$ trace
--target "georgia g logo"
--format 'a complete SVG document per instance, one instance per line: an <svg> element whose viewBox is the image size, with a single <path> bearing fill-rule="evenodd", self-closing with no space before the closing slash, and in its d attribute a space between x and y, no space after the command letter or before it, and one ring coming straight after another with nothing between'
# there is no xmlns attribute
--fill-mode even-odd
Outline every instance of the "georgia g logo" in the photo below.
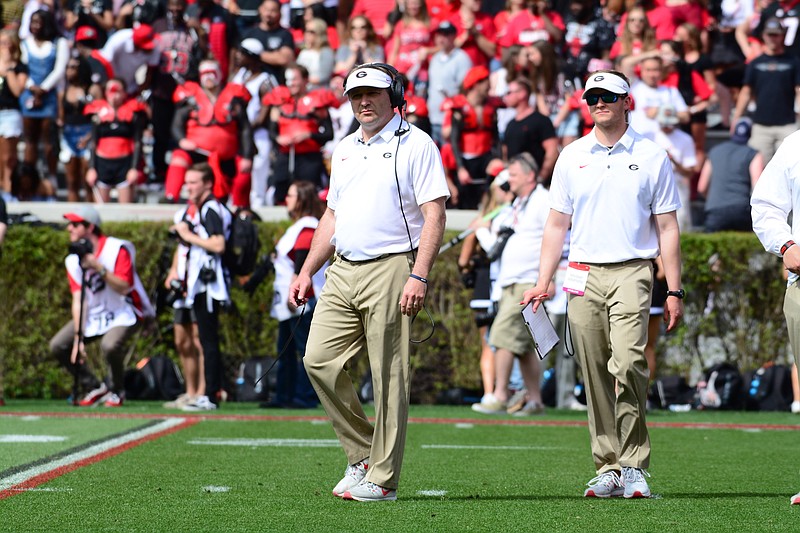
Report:
<svg viewBox="0 0 800 533"><path fill-rule="evenodd" d="M638 165L634 164L630 164L632 165L629 165L629 169L633 171L635 171L639 169Z"/></svg>
<svg viewBox="0 0 800 533"><path fill-rule="evenodd" d="M358 78L362 78L367 76L367 72L364 70L361 71L356 74L357 79Z"/></svg>
<svg viewBox="0 0 800 533"><path fill-rule="evenodd" d="M602 75L598 75L594 77L593 81L598 82L604 80L604 76Z"/></svg>

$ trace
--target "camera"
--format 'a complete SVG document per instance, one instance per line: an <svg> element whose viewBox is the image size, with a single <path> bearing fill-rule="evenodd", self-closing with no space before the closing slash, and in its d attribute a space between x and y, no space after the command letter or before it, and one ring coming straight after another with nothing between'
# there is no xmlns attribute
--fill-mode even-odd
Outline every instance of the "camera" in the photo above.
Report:
<svg viewBox="0 0 800 533"><path fill-rule="evenodd" d="M169 289L164 298L165 303L169 306L173 306L175 302L184 297L184 290L183 283L179 280L175 279L170 282Z"/></svg>
<svg viewBox="0 0 800 533"><path fill-rule="evenodd" d="M93 253L93 244L87 239L83 238L76 241L70 243L68 248L69 254L76 254L81 260L88 254Z"/></svg>
<svg viewBox="0 0 800 533"><path fill-rule="evenodd" d="M479 328L486 326L491 326L497 314L497 302L492 302L491 306L486 309L485 311L476 313L474 317L475 326Z"/></svg>
<svg viewBox="0 0 800 533"><path fill-rule="evenodd" d="M198 276L201 281L206 284L211 283L215 281L217 276L216 271L213 266L205 265L201 269Z"/></svg>

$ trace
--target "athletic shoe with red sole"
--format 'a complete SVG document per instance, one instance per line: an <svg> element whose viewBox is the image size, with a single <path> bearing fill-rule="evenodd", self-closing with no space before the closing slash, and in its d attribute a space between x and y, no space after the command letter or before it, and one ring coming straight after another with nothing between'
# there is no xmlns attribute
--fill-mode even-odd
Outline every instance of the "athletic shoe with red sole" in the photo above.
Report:
<svg viewBox="0 0 800 533"><path fill-rule="evenodd" d="M622 467L622 474L624 489L624 497L629 499L632 498L649 498L651 494L647 481L645 480L645 476L649 477L648 473L642 469L633 467Z"/></svg>
<svg viewBox="0 0 800 533"><path fill-rule="evenodd" d="M800 503L800 493L799 493L795 495L794 494L790 500L791 505L799 505Z"/></svg>
<svg viewBox="0 0 800 533"><path fill-rule="evenodd" d="M380 501L393 501L397 499L396 490L392 489L387 489L371 482L363 481L343 494L342 498L346 500L353 500L365 502Z"/></svg>
<svg viewBox="0 0 800 533"><path fill-rule="evenodd" d="M366 458L354 464L347 466L344 476L334 488L332 492L336 497L343 497L345 492L359 484L365 477L369 467L368 463L370 458Z"/></svg>
<svg viewBox="0 0 800 533"><path fill-rule="evenodd" d="M104 404L107 407L122 407L124 400L120 396L115 393L109 393L106 397Z"/></svg>
<svg viewBox="0 0 800 533"><path fill-rule="evenodd" d="M622 481L616 471L609 471L601 474L591 480L587 483L588 487L584 493L584 497L604 498L619 497L624 496L624 489Z"/></svg>
<svg viewBox="0 0 800 533"><path fill-rule="evenodd" d="M89 392L84 398L80 400L79 405L85 407L92 406L105 399L106 395L108 395L109 391L106 385L103 383L97 388Z"/></svg>

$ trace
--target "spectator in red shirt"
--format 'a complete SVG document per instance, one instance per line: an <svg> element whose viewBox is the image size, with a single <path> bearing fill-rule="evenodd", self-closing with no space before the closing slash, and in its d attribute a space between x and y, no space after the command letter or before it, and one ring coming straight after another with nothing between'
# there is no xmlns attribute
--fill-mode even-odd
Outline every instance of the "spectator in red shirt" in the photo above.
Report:
<svg viewBox="0 0 800 533"><path fill-rule="evenodd" d="M474 66L488 66L490 60L495 57L497 47L496 38L496 33L492 17L480 10L480 0L462 0L461 7L458 12L450 20L457 29L457 34L455 45L465 51L470 57Z"/></svg>
<svg viewBox="0 0 800 533"><path fill-rule="evenodd" d="M634 7L628 12L624 23L620 26L622 29L617 40L612 47L610 53L610 59L614 60L619 57L626 57L633 56L656 49L656 33L649 21L644 10L640 7Z"/></svg>
<svg viewBox="0 0 800 533"><path fill-rule="evenodd" d="M526 45L542 40L548 41L554 44L560 43L564 35L565 27L563 19L559 13L549 9L546 0L537 0L529 4L528 9L518 14L509 21L505 32L499 42L500 46L507 47L515 44Z"/></svg>
<svg viewBox="0 0 800 533"><path fill-rule="evenodd" d="M388 63L393 65L409 79L413 81L417 79L427 80L427 70L428 56L431 52L432 30L425 0L405 0L405 10L402 17L395 26L391 41L388 45L389 51L387 55Z"/></svg>
<svg viewBox="0 0 800 533"><path fill-rule="evenodd" d="M350 15L351 18L362 15L369 19L375 29L377 34L381 36L385 39L390 36L384 32L392 27L387 24L388 16L395 7L395 0L355 0L352 11Z"/></svg>
<svg viewBox="0 0 800 533"><path fill-rule="evenodd" d="M488 97L489 89L489 70L483 66L476 66L469 71L462 82L462 90L460 94L446 100L441 107L445 112L442 133L443 138L448 140L455 159L456 184L458 189L458 207L465 209L476 209L488 187L486 169L493 156L497 135L497 124L496 111L500 104L499 100Z"/></svg>
<svg viewBox="0 0 800 533"><path fill-rule="evenodd" d="M643 9L650 24L655 30L655 38L659 41L672 39L676 26L670 9L662 5L657 4L655 0L640 0L636 3L636 7ZM629 15L633 10L633 8L629 8L627 13L623 13L619 26L618 35L622 31Z"/></svg>

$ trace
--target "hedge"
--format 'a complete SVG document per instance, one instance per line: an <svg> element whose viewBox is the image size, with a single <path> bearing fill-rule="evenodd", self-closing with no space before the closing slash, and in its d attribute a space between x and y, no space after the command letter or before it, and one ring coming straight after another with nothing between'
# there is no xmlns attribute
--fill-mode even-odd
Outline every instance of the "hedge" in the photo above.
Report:
<svg viewBox="0 0 800 533"><path fill-rule="evenodd" d="M752 234L723 233L710 235L690 234L682 236L686 318L681 328L661 340L660 372L677 372L688 376L692 367L707 366L714 357L736 361L742 370L754 368L770 360L786 360L788 350L782 308L784 287L781 260L765 253ZM0 293L5 301L0 310L0 365L3 369L6 398L60 398L69 395L70 376L49 357L48 340L69 318L69 293L63 265L69 238L61 225L15 225L10 227L0 262ZM432 339L412 347L413 382L412 401L423 403L434 402L444 392L455 388L476 389L480 387L479 364L480 345L469 304L471 292L462 286L456 263L457 246L440 257L430 277L430 293L426 306L435 325ZM232 308L222 316L223 346L230 384L240 363L251 356L276 355L277 323L268 316L272 294L270 278L251 295L234 290ZM137 268L146 288L155 294L163 282L175 244L167 238L167 223L142 222L108 223L104 227L109 234L131 240L137 247ZM177 359L172 343L170 311L160 313L155 333L138 338L128 367L145 357L163 353ZM287 223L261 223L259 227L265 250L269 252ZM431 322L423 312L414 323L411 336L418 340L430 334ZM96 349L88 353L94 369L100 374L105 368ZM353 380L359 380L367 364L362 356L352 370ZM708 260L716 253L721 258L712 265Z"/></svg>

